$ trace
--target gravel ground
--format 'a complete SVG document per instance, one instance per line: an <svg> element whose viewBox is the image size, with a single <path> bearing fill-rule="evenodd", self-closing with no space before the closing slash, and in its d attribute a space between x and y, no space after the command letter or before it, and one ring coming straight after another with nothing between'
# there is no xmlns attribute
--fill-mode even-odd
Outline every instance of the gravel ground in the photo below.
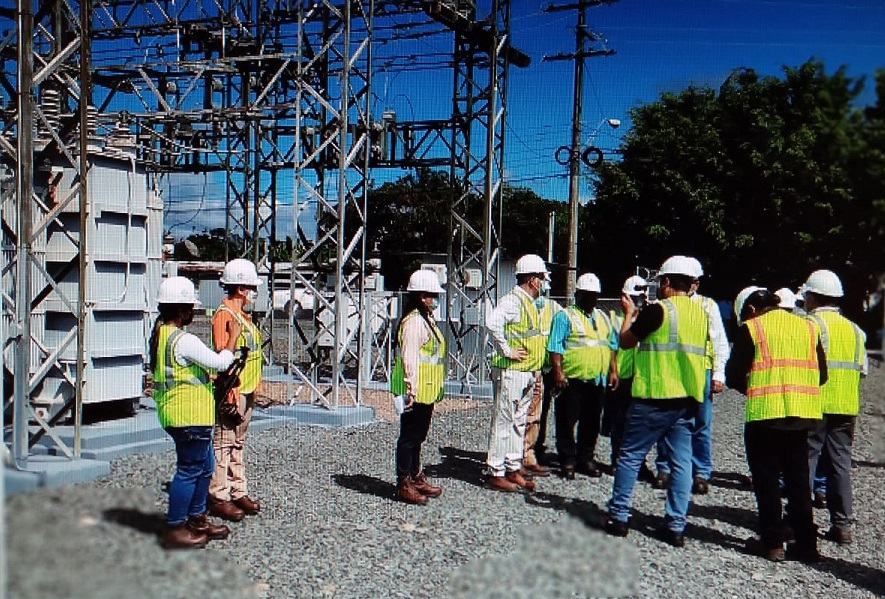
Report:
<svg viewBox="0 0 885 599"><path fill-rule="evenodd" d="M633 528L626 539L609 538L595 527L611 489L611 477L565 481L555 477L540 480L538 491L531 495L493 493L481 487L481 470L491 410L487 403L437 413L423 454L428 475L444 486L443 496L422 508L393 501L393 448L398 431L395 423L383 420L360 428L336 429L291 424L251 436L248 458L252 493L263 502L263 513L233 526L233 535L201 552L164 552L155 537L165 509L163 486L173 473L172 454L132 456L114 461L111 476L93 483L11 497L7 502L10 598L163 598L222 597L226 599L311 597L699 597L869 597L885 595L885 557L880 540L885 534L885 496L881 486L885 461L885 367L875 367L863 384L864 409L855 444L854 488L857 524L855 545L844 548L822 540L823 563L811 566L790 562L775 565L742 552L743 542L754 533L755 507L752 493L739 482L746 469L741 441L743 398L729 390L715 399L714 432L716 468L711 495L697 497L691 506L686 548L677 550L656 540L652 532L662 520L664 493L641 483L635 492ZM819 527L827 529L827 511L815 510ZM600 459L609 456L605 438L597 451Z"/></svg>

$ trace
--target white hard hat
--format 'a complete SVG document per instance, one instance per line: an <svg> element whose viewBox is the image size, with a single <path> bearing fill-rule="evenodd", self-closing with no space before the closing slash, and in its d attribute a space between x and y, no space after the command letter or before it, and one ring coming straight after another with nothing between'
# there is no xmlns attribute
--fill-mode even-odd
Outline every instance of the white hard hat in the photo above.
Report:
<svg viewBox="0 0 885 599"><path fill-rule="evenodd" d="M414 291L432 293L443 293L444 291L440 284L438 275L434 271L426 269L423 269L414 271L408 280L407 291Z"/></svg>
<svg viewBox="0 0 885 599"><path fill-rule="evenodd" d="M542 274L547 275L548 271L544 260L539 256L535 254L528 254L519 258L516 263L515 273L516 275L527 274Z"/></svg>
<svg viewBox="0 0 885 599"><path fill-rule="evenodd" d="M592 273L584 273L577 279L575 289L583 291L601 293L601 285L597 276Z"/></svg>
<svg viewBox="0 0 885 599"><path fill-rule="evenodd" d="M775 295L777 295L780 300L779 307L787 309L794 309L796 306L796 302L797 298L790 288L785 287L775 291Z"/></svg>
<svg viewBox="0 0 885 599"><path fill-rule="evenodd" d="M672 274L686 276L692 278L699 278L703 273L700 263L694 258L680 255L676 255L665 260L657 274L658 277Z"/></svg>
<svg viewBox="0 0 885 599"><path fill-rule="evenodd" d="M647 295L648 282L642 277L634 274L625 281L621 292L628 295Z"/></svg>
<svg viewBox="0 0 885 599"><path fill-rule="evenodd" d="M841 281L837 275L831 271L827 270L819 270L812 272L800 290L804 292L812 292L820 295L837 298L843 297L844 293Z"/></svg>
<svg viewBox="0 0 885 599"><path fill-rule="evenodd" d="M736 321L738 326L742 325L741 315L746 301L748 297L757 291L765 290L765 288L756 286L750 286L741 290L736 297L734 304L734 310L736 317Z"/></svg>
<svg viewBox="0 0 885 599"><path fill-rule="evenodd" d="M258 275L254 264L246 259L239 258L230 261L225 265L219 282L224 285L260 286L262 282Z"/></svg>
<svg viewBox="0 0 885 599"><path fill-rule="evenodd" d="M158 295L158 304L191 304L195 306L201 306L201 302L197 299L194 284L187 277L175 276L164 279L160 285Z"/></svg>

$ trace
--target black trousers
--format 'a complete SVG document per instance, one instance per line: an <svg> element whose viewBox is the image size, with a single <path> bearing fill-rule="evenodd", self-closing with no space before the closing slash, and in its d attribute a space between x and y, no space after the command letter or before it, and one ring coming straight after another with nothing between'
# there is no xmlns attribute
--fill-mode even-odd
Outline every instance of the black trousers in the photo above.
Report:
<svg viewBox="0 0 885 599"><path fill-rule="evenodd" d="M616 464L624 433L627 411L632 400L632 377L619 380L618 389L606 391L603 402L604 408L602 419L601 434L611 438L611 465Z"/></svg>
<svg viewBox="0 0 885 599"><path fill-rule="evenodd" d="M554 401L555 415L556 443L561 465L574 465L578 462L588 462L594 459L595 449L600 430L600 421L604 391L604 387L591 381L582 381L569 378L568 385ZM577 424L577 443L575 439L575 428Z"/></svg>
<svg viewBox="0 0 885 599"><path fill-rule="evenodd" d="M552 394L554 387L552 371L542 372L543 389L542 408L539 423L539 432L534 447L537 456L544 453L546 448L545 444L549 413L552 402Z"/></svg>
<svg viewBox="0 0 885 599"><path fill-rule="evenodd" d="M754 491L757 503L759 532L766 547L773 548L784 544L783 528L786 523L793 529L798 550L802 552L815 550L817 533L813 520L808 459L808 430L788 430L772 427L763 420L745 424L744 437L747 460L752 476ZM783 475L785 493L788 501L787 518L783 517L779 479Z"/></svg>
<svg viewBox="0 0 885 599"><path fill-rule="evenodd" d="M398 484L405 478L415 476L421 471L420 453L422 444L426 439L433 413L434 404L423 404L414 402L411 408L400 416L400 434L397 441L396 456L396 475Z"/></svg>

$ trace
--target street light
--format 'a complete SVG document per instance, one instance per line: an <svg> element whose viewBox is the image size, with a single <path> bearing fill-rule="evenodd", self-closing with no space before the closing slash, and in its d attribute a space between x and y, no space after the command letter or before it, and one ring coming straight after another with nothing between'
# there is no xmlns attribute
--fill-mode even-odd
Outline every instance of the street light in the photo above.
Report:
<svg viewBox="0 0 885 599"><path fill-rule="evenodd" d="M582 160L582 153L580 149L580 119L573 119L572 138L572 143L569 155L569 228L567 285L566 294L568 303L573 302L577 273L578 212L579 208L578 193L578 187L580 175L580 164ZM590 137L590 141L594 140L602 126L606 124L613 129L618 128L622 122L618 118L604 118L597 125ZM592 164L600 164L602 160L602 151L590 145L584 153L585 155L594 150L598 158ZM584 158L587 163L591 164L589 158Z"/></svg>

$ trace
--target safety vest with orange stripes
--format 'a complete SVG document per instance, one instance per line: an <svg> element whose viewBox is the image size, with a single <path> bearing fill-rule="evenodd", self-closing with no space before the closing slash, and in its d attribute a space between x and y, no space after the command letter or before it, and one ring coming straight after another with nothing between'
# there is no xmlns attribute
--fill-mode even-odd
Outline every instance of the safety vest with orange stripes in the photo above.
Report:
<svg viewBox="0 0 885 599"><path fill-rule="evenodd" d="M822 407L820 385L820 372L817 354L819 332L812 323L783 310L771 310L746 322L755 347L755 356L748 376L746 414L746 422L793 417L815 419L822 419Z"/></svg>

